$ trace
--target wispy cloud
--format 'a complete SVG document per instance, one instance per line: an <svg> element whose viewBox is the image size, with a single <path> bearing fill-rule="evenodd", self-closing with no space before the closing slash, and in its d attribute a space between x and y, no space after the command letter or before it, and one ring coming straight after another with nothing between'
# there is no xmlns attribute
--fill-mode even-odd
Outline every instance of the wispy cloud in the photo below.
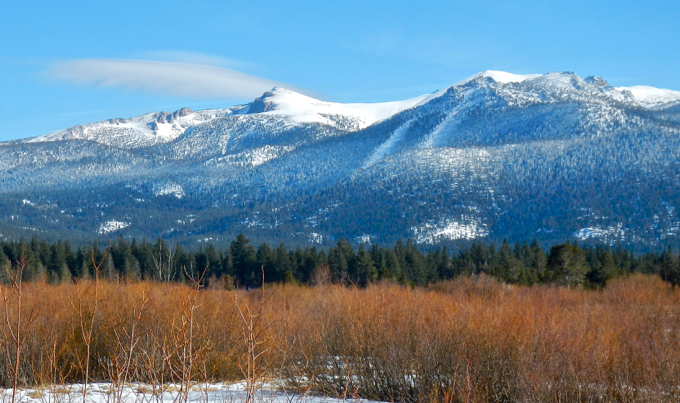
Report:
<svg viewBox="0 0 680 403"><path fill-rule="evenodd" d="M227 99L256 97L276 86L281 86L297 91L301 90L285 84L222 67L212 65L179 61L119 60L121 59L79 59L59 62L52 65L48 72L52 77L75 83L143 91L156 94L181 97ZM185 59L197 60L194 54L184 54ZM221 59L223 65L226 59Z"/></svg>
<svg viewBox="0 0 680 403"><path fill-rule="evenodd" d="M147 60L152 61L159 61L176 62L201 65L206 65L230 69L243 70L265 70L265 67L255 63L221 56L217 55L176 50L157 50L153 51L147 51L134 55L133 59Z"/></svg>

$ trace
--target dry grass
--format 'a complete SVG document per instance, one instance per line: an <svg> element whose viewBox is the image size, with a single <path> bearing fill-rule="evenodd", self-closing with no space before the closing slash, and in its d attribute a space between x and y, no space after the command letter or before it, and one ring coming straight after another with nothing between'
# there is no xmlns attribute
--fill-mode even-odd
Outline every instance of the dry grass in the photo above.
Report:
<svg viewBox="0 0 680 403"><path fill-rule="evenodd" d="M126 382L143 382L160 391L170 383L182 381L182 374L191 373L194 381L235 380L242 378L241 366L248 361L248 344L243 341L243 319L233 301L236 292L237 300L255 307L266 298L262 316L262 364L272 377L285 378L288 391L298 394L320 392L337 396L358 396L389 401L475 402L488 401L677 401L680 397L680 293L655 277L638 275L610 282L602 292L546 286L522 287L505 285L488 278L462 278L420 290L385 283L360 289L329 285L308 288L288 285L274 287L262 292L201 290L196 297L190 361L186 359L188 340L182 330L182 316L186 320L188 286L150 283L100 283L100 300L92 328L98 329L91 348L90 377L92 381L112 381L116 368L127 368ZM86 355L78 317L69 303L88 284L51 286L43 283L24 284L24 304L41 308L25 342L20 378L25 385L80 383ZM0 379L11 380L7 361L0 358ZM144 294L147 299L141 318L134 322ZM125 337L135 325L135 340ZM84 310L93 303L84 297ZM129 367L113 364L131 362Z"/></svg>

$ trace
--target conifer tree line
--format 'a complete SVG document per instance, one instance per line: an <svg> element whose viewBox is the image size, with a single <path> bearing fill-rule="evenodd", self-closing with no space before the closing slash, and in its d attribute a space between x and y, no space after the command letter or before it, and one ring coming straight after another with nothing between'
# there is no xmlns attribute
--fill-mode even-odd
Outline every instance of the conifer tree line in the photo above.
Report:
<svg viewBox="0 0 680 403"><path fill-rule="evenodd" d="M22 253L29 262L24 272L24 281L45 281L53 284L91 278L97 265L99 278L111 281L134 281L187 282L187 276L203 278L206 286L247 288L261 285L263 269L266 283L289 283L310 284L335 283L362 286L385 280L407 285L420 286L461 276L487 274L507 283L526 285L551 283L568 286L602 287L612 278L633 273L655 274L675 285L680 284L680 257L669 248L661 252L638 255L620 247L612 248L602 245L590 246L567 243L555 245L546 254L537 241L511 244L505 241L498 245L476 241L452 254L444 247L423 252L415 243L398 241L392 248L374 245L354 247L343 238L327 251L313 247L289 249L283 243L274 247L264 242L256 248L245 235L239 234L225 250L219 250L212 244L189 251L179 244L172 246L160 238L154 242L119 239L105 247L95 243L73 249L68 241L46 242L35 237L30 241L0 241L0 262L18 262ZM0 280L6 281L4 270L0 270Z"/></svg>

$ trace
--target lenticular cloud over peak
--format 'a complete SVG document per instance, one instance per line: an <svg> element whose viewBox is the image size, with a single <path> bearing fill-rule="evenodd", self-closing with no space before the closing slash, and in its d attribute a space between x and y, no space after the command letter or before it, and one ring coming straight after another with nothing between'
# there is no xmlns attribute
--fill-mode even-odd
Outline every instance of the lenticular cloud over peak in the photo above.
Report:
<svg viewBox="0 0 680 403"><path fill-rule="evenodd" d="M184 97L215 98L253 98L276 86L287 86L275 81L220 67L197 64L178 62L111 59L77 59L55 63L48 72L55 78L75 83L144 91L157 94Z"/></svg>

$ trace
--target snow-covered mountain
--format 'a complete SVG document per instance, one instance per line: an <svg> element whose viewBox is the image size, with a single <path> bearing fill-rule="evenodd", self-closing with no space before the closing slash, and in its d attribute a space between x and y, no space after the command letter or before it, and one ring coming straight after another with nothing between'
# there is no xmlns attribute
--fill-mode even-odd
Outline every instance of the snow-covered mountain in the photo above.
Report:
<svg viewBox="0 0 680 403"><path fill-rule="evenodd" d="M345 104L326 102L276 87L249 104L216 110L163 112L84 125L30 139L0 143L0 234L25 234L43 230L46 237L67 229L76 236L162 236L181 240L231 237L240 231L262 239L329 243L343 236L359 242L388 242L407 237L421 243L437 243L481 238L522 240L536 238L549 243L572 238L647 247L678 245L680 194L680 92L638 86L614 88L600 77L581 78L571 73L518 75L487 70L434 93L404 101L373 104Z"/></svg>
<svg viewBox="0 0 680 403"><path fill-rule="evenodd" d="M324 102L277 86L249 104L222 109L197 111L186 108L170 113L166 112L152 113L127 119L116 118L105 121L77 126L25 140L30 143L77 139L91 141L110 146L127 149L142 148L174 141L192 127L224 118L228 116L257 114L257 120L284 121L286 125L299 125L316 123L344 130L359 130L427 100L431 95L425 95L412 99L403 101L367 104L365 103L347 104Z"/></svg>
<svg viewBox="0 0 680 403"><path fill-rule="evenodd" d="M238 107L219 110L207 110L196 112L188 108L183 108L173 113L162 112L158 113L151 113L127 119L116 118L105 121L81 125L25 140L29 143L35 143L64 140L86 140L109 146L127 149L140 148L169 142L175 140L190 127L232 114L240 109Z"/></svg>

